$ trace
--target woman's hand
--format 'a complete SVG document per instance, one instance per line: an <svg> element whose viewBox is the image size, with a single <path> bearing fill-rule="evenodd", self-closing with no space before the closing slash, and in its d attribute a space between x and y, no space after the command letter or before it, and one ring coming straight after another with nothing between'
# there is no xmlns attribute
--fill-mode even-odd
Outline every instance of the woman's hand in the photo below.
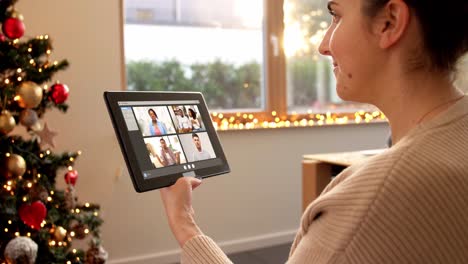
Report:
<svg viewBox="0 0 468 264"><path fill-rule="evenodd" d="M161 197L163 202L170 227L176 239L181 247L189 240L193 237L202 234L201 230L197 226L194 219L194 211L192 207L192 191L201 184L202 180L192 177L180 177L174 185L164 188L160 190Z"/></svg>

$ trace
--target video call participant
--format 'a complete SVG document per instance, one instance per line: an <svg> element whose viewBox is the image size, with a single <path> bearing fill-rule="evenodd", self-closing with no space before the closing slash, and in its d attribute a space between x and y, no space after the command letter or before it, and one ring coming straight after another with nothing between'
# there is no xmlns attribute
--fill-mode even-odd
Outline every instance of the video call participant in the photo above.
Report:
<svg viewBox="0 0 468 264"><path fill-rule="evenodd" d="M160 162L163 166L168 166L178 164L180 164L180 152L175 152L170 148L167 145L166 141L162 138L160 140L160 145L161 149L160 153L160 157L157 157Z"/></svg>
<svg viewBox="0 0 468 264"><path fill-rule="evenodd" d="M192 128L195 132L196 131L200 130L201 126L197 118L197 113L191 108L189 108L188 111L189 118L191 122Z"/></svg>
<svg viewBox="0 0 468 264"><path fill-rule="evenodd" d="M151 119L149 126L149 131L151 136L159 135L163 135L167 134L167 129L164 123L158 120L158 117L156 113L153 109L150 109L149 108L148 113Z"/></svg>
<svg viewBox="0 0 468 264"><path fill-rule="evenodd" d="M190 121L188 117L184 115L184 113L182 109L181 108L177 108L173 110L175 114L179 125L179 133L184 133L191 132L192 130L192 126Z"/></svg>
<svg viewBox="0 0 468 264"><path fill-rule="evenodd" d="M212 158L210 154L205 150L202 149L201 142L198 135L195 133L192 134L192 139L196 148L197 148L197 151L193 153L193 160L195 161L204 160Z"/></svg>

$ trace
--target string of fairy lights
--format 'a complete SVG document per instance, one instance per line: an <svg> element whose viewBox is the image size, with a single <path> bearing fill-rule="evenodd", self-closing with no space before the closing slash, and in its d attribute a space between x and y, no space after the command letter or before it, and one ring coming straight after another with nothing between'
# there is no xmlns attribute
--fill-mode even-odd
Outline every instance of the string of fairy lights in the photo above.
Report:
<svg viewBox="0 0 468 264"><path fill-rule="evenodd" d="M385 115L379 111L371 111L371 112L363 110L351 113L337 113L327 112L323 114L319 113L313 113L311 109L305 114L299 114L294 112L289 115L279 115L276 111L272 111L269 115L252 113L242 113L228 114L215 112L211 113L213 124L216 130L224 131L225 130L237 130L260 129L288 128L289 127L307 127L331 125L338 125L355 124L379 122L383 122L387 121Z"/></svg>

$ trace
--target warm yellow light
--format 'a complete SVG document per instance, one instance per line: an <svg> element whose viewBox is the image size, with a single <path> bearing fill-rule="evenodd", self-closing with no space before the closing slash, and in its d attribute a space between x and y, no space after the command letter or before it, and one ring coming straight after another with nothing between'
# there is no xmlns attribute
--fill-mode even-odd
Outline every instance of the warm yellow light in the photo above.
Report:
<svg viewBox="0 0 468 264"><path fill-rule="evenodd" d="M74 169L73 168L72 166L68 166L68 170L70 171Z"/></svg>
<svg viewBox="0 0 468 264"><path fill-rule="evenodd" d="M17 79L20 83L22 81L22 77L18 77Z"/></svg>
<svg viewBox="0 0 468 264"><path fill-rule="evenodd" d="M32 187L32 183L30 182L28 182L27 185L28 188L31 188Z"/></svg>
<svg viewBox="0 0 468 264"><path fill-rule="evenodd" d="M54 193L53 189L52 191L51 189L50 194L53 195Z"/></svg>
<svg viewBox="0 0 468 264"><path fill-rule="evenodd" d="M74 237L75 236L75 232L73 231L71 231L70 234L71 237ZM74 253L75 253L75 252L74 251Z"/></svg>
<svg viewBox="0 0 468 264"><path fill-rule="evenodd" d="M32 52L32 48L28 48L28 52Z"/></svg>
<svg viewBox="0 0 468 264"><path fill-rule="evenodd" d="M85 203L85 207L89 207L91 205L89 203Z"/></svg>
<svg viewBox="0 0 468 264"><path fill-rule="evenodd" d="M28 62L30 62L30 64L34 64L34 59L32 59Z"/></svg>
<svg viewBox="0 0 468 264"><path fill-rule="evenodd" d="M335 124L348 124L350 119L350 114L344 114L334 113L329 111L324 114L314 114L311 110L307 110L308 114L300 114L293 111L289 117L280 117L276 111L272 111L271 113L274 118L272 121L263 119L263 117L256 117L255 114L240 113L236 113L236 115L221 119L215 118L212 122L216 130L223 130L234 129L239 130L261 128L277 128L288 127L292 125L305 127L307 126L322 125L326 124L330 125ZM364 119L367 122L371 122L378 118L384 120L382 113L378 111L368 112L361 110L359 112L355 112L354 115L355 122L359 122Z"/></svg>
<svg viewBox="0 0 468 264"><path fill-rule="evenodd" d="M78 250L74 249L72 251L75 255L77 251Z"/></svg>
<svg viewBox="0 0 468 264"><path fill-rule="evenodd" d="M71 156L69 160L72 162L74 161L74 158L72 157Z"/></svg>
<svg viewBox="0 0 468 264"><path fill-rule="evenodd" d="M47 197L47 201L51 202L52 201L52 197L48 196L50 197Z"/></svg>
<svg viewBox="0 0 468 264"><path fill-rule="evenodd" d="M47 150L46 153L48 155L50 155L51 151L50 153L50 150Z"/></svg>
<svg viewBox="0 0 468 264"><path fill-rule="evenodd" d="M30 231L29 233L28 231L27 236L30 237L31 235Z"/></svg>
<svg viewBox="0 0 468 264"><path fill-rule="evenodd" d="M285 25L284 34L284 38L283 42L284 50L286 57L291 57L298 53L301 50L305 43L305 37L302 30L301 29L301 25L297 22L292 22L294 23L287 24Z"/></svg>
<svg viewBox="0 0 468 264"><path fill-rule="evenodd" d="M11 220L10 220L8 220L8 224L10 224L11 226L12 222Z"/></svg>
<svg viewBox="0 0 468 264"><path fill-rule="evenodd" d="M27 201L27 197L25 195L22 200L24 201L22 202L26 202Z"/></svg>
<svg viewBox="0 0 468 264"><path fill-rule="evenodd" d="M9 79L5 79L4 83L5 81L5 84L9 84L10 82L10 80Z"/></svg>
<svg viewBox="0 0 468 264"><path fill-rule="evenodd" d="M77 214L80 213L80 209L78 208L76 208L75 211Z"/></svg>
<svg viewBox="0 0 468 264"><path fill-rule="evenodd" d="M89 232L89 229L85 229L84 232L86 234L90 233Z"/></svg>
<svg viewBox="0 0 468 264"><path fill-rule="evenodd" d="M15 232L15 236L17 237L21 235L20 234L19 232Z"/></svg>
<svg viewBox="0 0 468 264"><path fill-rule="evenodd" d="M7 232L8 232L8 228L5 228L4 231Z"/></svg>

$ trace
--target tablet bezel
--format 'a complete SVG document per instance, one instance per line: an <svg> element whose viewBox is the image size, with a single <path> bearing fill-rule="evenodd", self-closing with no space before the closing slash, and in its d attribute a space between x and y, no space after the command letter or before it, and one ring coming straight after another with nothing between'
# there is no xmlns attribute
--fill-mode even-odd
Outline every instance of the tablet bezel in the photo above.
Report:
<svg viewBox="0 0 468 264"><path fill-rule="evenodd" d="M198 92L165 92L159 91L155 92L125 91L105 91L104 97L108 111L110 115L114 129L134 187L137 192L144 192L169 186L175 183L178 178L183 177L184 173L176 173L149 179L143 179L143 172L137 160L134 148L131 143L126 124L120 107L118 102L141 101L199 101L199 113L205 125L206 132L208 133L212 146L217 158L222 159L222 164L211 167L193 170L195 177L205 178L230 172L229 166L220 142L216 131L213 126L211 117L202 94Z"/></svg>

